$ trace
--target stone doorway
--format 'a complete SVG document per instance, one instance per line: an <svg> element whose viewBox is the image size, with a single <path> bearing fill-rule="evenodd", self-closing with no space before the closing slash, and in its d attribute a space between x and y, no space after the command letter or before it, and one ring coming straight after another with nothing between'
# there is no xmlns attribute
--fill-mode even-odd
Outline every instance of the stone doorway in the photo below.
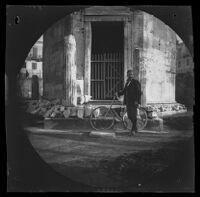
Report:
<svg viewBox="0 0 200 197"><path fill-rule="evenodd" d="M85 51L84 62L84 95L92 95L92 100L111 100L114 92L122 88L125 83L126 74L127 70L132 68L132 44L131 46L132 38L132 31L131 26L132 22L132 16L129 12L124 15L123 13L113 13L107 16L103 15L91 15L91 13L85 13L84 18L84 30L85 28L84 37L84 47ZM106 91L103 96L92 93L92 89L94 89L98 92L97 88L94 88L94 83L102 83L104 82L97 81L96 77L92 76L93 71L92 68L95 52L97 60L98 56L103 58L107 54L107 60L113 59L113 56L117 61L111 62L111 64L120 61L121 66L120 70L114 71L114 67L112 72L113 74L107 77L107 83L110 83L105 91ZM117 86L113 87L112 83L116 85L116 78L117 80ZM113 75L117 72L117 76ZM103 80L105 82L105 76ZM102 78L99 79L102 80Z"/></svg>
<svg viewBox="0 0 200 197"><path fill-rule="evenodd" d="M91 25L92 38L91 47L91 95L94 100L111 100L115 92L116 92L123 88L123 84L124 82L123 78L124 68L124 22L113 22L108 21L104 22L98 22L92 22Z"/></svg>
<svg viewBox="0 0 200 197"><path fill-rule="evenodd" d="M37 75L33 75L32 78L32 99L35 100L39 99L39 80Z"/></svg>

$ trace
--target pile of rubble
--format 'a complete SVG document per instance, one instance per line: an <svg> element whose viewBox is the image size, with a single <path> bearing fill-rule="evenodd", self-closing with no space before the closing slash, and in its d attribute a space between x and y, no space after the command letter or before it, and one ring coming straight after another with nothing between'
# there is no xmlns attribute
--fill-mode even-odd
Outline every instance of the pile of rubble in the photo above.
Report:
<svg viewBox="0 0 200 197"><path fill-rule="evenodd" d="M176 112L174 111L178 112L183 110L187 110L187 108L182 104L176 103L174 104L153 104L145 106L145 108L147 112L148 118L156 118L158 117L158 113L167 112Z"/></svg>
<svg viewBox="0 0 200 197"><path fill-rule="evenodd" d="M147 111L161 112L170 111L179 111L188 109L182 104L176 103L174 104L154 104L148 105L145 107Z"/></svg>
<svg viewBox="0 0 200 197"><path fill-rule="evenodd" d="M62 104L62 103L63 102L58 99L52 101L46 100L42 99L44 100L39 100L29 101L27 104L27 110L26 110L28 113L35 114L42 116L45 118L49 118L53 119L58 118L63 118L76 117L81 118L89 116L92 109L90 105L84 105L76 107L68 107Z"/></svg>
<svg viewBox="0 0 200 197"><path fill-rule="evenodd" d="M64 105L60 99L58 99L51 101L43 99L39 100L33 100L28 102L27 105L27 112L32 114L36 114L44 117L45 118L60 118L79 117L77 118L89 117L91 112L93 108L89 103L85 103L76 107L68 107ZM177 103L173 104L153 104L145 106L145 108L148 113L148 117L150 118L157 117L157 113L161 112L165 112L176 111L186 110L186 108L184 105Z"/></svg>

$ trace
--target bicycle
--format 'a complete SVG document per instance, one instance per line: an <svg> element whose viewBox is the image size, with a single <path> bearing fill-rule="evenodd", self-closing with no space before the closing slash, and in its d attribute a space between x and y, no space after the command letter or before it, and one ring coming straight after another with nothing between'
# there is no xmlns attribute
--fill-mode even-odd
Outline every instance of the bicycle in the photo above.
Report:
<svg viewBox="0 0 200 197"><path fill-rule="evenodd" d="M119 115L113 107L112 107L115 100L115 98L114 96L111 104L109 107L101 106L97 107L94 109L92 111L90 115L90 124L93 129L98 130L107 130L111 129L114 125L116 121L118 122L122 122L125 128L126 129L131 130L132 126L132 124L128 117L125 106L121 107L120 106L120 111ZM140 105L137 109L137 125L138 131L139 131L143 130L146 126L147 122L147 113L145 109L141 106Z"/></svg>

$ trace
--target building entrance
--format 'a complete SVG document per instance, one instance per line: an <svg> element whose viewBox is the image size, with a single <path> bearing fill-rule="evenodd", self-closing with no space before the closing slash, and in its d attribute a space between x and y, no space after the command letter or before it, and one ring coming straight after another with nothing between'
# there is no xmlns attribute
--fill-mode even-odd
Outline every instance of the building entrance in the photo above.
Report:
<svg viewBox="0 0 200 197"><path fill-rule="evenodd" d="M32 78L32 99L35 100L39 99L39 80L37 75L33 75Z"/></svg>
<svg viewBox="0 0 200 197"><path fill-rule="evenodd" d="M92 36L92 44L91 49L92 47L91 58L91 95L93 100L111 100L115 92L116 92L123 88L124 76L124 22L91 22Z"/></svg>

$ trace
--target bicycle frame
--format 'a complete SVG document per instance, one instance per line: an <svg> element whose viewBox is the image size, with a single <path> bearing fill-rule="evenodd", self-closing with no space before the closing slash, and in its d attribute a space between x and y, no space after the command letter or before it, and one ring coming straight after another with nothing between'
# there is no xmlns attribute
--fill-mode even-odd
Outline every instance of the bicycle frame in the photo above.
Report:
<svg viewBox="0 0 200 197"><path fill-rule="evenodd" d="M107 112L105 116L107 116L107 113L111 110L117 118L119 118L122 122L123 120L123 116L120 116L114 109L113 107L112 109L113 104L115 100L115 97L114 97L108 111Z"/></svg>

